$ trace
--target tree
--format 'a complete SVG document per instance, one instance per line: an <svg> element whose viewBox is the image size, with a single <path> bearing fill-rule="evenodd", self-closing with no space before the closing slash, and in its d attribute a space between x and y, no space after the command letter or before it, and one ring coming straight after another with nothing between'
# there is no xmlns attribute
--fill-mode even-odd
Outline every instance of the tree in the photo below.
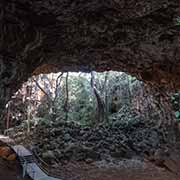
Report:
<svg viewBox="0 0 180 180"><path fill-rule="evenodd" d="M105 114L106 122L108 122L109 107L108 96L108 82L109 72L106 72L105 74L104 89L105 103Z"/></svg>
<svg viewBox="0 0 180 180"><path fill-rule="evenodd" d="M94 79L95 81L94 72L91 72L91 86L93 90L94 94L96 98L97 104L97 119L96 124L103 122L104 122L105 116L104 118L105 112L105 106L103 100L102 100L100 95L95 85Z"/></svg>
<svg viewBox="0 0 180 180"><path fill-rule="evenodd" d="M83 125L92 125L94 122L95 107L94 104L96 100L92 91L91 86L89 82L90 76L91 75L83 73L79 73L76 75L70 74L69 79L69 120L75 121L78 122Z"/></svg>
<svg viewBox="0 0 180 180"><path fill-rule="evenodd" d="M43 75L43 77L47 80L48 80L49 85L42 87L38 81L38 76L36 80L36 78L32 78L38 88L43 92L47 99L48 103L48 105L49 113L52 114L56 113L56 105L55 105L59 94L57 93L59 93L59 89L61 84L63 73L60 73L57 77L55 81L55 87L53 84L52 79L48 78L48 77ZM52 90L52 94L51 92Z"/></svg>
<svg viewBox="0 0 180 180"><path fill-rule="evenodd" d="M68 119L68 113L69 109L68 105L69 101L69 90L68 81L69 73L67 72L66 76L66 80L65 84L66 88L66 95L64 107L65 117L66 122Z"/></svg>

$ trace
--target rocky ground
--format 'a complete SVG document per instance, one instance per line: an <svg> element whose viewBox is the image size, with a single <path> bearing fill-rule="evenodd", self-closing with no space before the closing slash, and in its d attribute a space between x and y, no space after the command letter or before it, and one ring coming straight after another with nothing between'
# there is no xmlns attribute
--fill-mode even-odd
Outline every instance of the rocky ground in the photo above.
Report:
<svg viewBox="0 0 180 180"><path fill-rule="evenodd" d="M94 128L84 127L84 128L74 123L68 123L59 121L51 124L44 125L38 126L35 130L33 138L33 146L40 157L49 164L53 164L58 162L65 163L70 160L79 161L85 161L88 163L105 159L107 160L111 158L131 158L135 156L144 155L150 155L154 154L156 150L166 143L168 140L168 135L165 130L160 128L152 127L142 122L131 124L124 126L116 122L109 126L105 125L100 125Z"/></svg>
<svg viewBox="0 0 180 180"><path fill-rule="evenodd" d="M22 125L12 129L7 132L10 137L15 140L16 144L23 144L32 150L37 158L38 161L50 174L70 180L92 180L109 179L116 180L127 179L132 179L145 180L153 179L157 180L166 179L176 180L179 175L180 163L180 143L177 141L175 132L173 127L165 126L159 126L153 121L147 121L131 113L125 116L123 112L121 117L113 116L109 124L104 123L94 127L85 127L73 122L66 122L58 118L47 121L41 121L36 125L32 126L30 133L27 133L26 125Z"/></svg>
<svg viewBox="0 0 180 180"><path fill-rule="evenodd" d="M169 152L172 147L175 140L172 129L164 127L159 127L154 124L143 121L134 121L127 123L123 123L118 121L114 121L110 124L101 124L96 127L91 128L89 127L83 127L73 122L67 122L59 120L57 121L53 121L50 123L39 123L31 132L29 136L25 135L22 126L15 128L10 134L13 139L15 139L18 144L24 142L34 151L36 155L46 163L52 165L61 163L62 165L66 164L71 161L91 163L95 161L103 161L101 160L111 161L112 158L119 159L129 159L136 158L141 159L147 158L152 160L155 155L158 151L162 151L163 156L168 156Z"/></svg>

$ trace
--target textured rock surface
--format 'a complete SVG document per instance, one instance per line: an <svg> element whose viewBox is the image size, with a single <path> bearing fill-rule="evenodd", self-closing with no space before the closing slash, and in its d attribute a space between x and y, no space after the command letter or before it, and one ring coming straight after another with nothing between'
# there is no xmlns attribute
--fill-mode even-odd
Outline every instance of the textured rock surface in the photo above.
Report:
<svg viewBox="0 0 180 180"><path fill-rule="evenodd" d="M74 1L68 0L2 0L0 3L0 112L1 112L8 98L19 88L20 84L33 74L50 71L89 71L94 70L98 71L111 70L125 71L136 76L144 81L159 84L166 84L170 87L180 87L179 75L180 65L180 26L176 26L174 19L180 16L180 5L179 0L152 0L148 1L142 0L103 0L78 0Z"/></svg>
<svg viewBox="0 0 180 180"><path fill-rule="evenodd" d="M16 144L22 143L26 146L28 146L33 149L36 155L41 158L47 163L54 164L57 162L59 162L63 164L70 161L84 161L88 163L94 161L105 160L107 161L113 158L119 159L124 158L130 159L135 156L142 157L145 155L149 156L153 155L158 148L165 146L169 143L174 144L174 136L169 137L170 130L166 126L160 127L153 123L141 120L140 116L138 120L127 123L127 119L123 119L115 121L108 125L106 124L102 124L94 128L84 127L72 122L66 122L59 119L51 123L40 123L36 128L31 130L31 134L26 136L24 127L20 126L13 129L8 134L11 138L15 140ZM66 137L70 137L67 139Z"/></svg>

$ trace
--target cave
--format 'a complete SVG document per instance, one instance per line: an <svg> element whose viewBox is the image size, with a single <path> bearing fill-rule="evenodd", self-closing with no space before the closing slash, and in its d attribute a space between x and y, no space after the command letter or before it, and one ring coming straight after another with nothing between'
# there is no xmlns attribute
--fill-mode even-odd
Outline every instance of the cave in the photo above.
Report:
<svg viewBox="0 0 180 180"><path fill-rule="evenodd" d="M73 71L80 71L89 72L94 70L99 72L109 70L123 71L135 76L147 83L160 86L166 86L171 89L180 87L179 77L180 63L180 26L178 25L180 13L180 5L178 1L174 0L170 1L166 0L154 1L135 0L129 1L117 1L108 0L102 2L98 0L92 1L72 1L66 0L60 1L56 0L50 1L5 0L0 2L0 82L0 111L2 112L6 103L10 97L20 86L30 76L44 72Z"/></svg>
<svg viewBox="0 0 180 180"><path fill-rule="evenodd" d="M180 136L179 126L174 126L173 122L179 122L180 118L179 110L180 104L180 92L168 94L168 97L162 96L160 89L152 87L123 72L110 71L101 73L94 72L94 86L92 86L92 75L87 73L77 72L79 73L63 72L46 74L42 74L29 78L17 92L12 97L8 104L4 134L17 144L21 144L31 150L40 166L44 170L63 179L73 180L77 178L84 180L98 179L109 179L118 180L121 178L150 180L153 175L157 179L175 179L178 175L180 164L179 148ZM99 93L99 97L104 105L103 111L99 111L99 105L96 93ZM174 107L174 110L178 112L176 116L171 108L171 103ZM101 122L98 118L100 113L106 116L101 116ZM0 162L2 161L1 156L3 155L0 150ZM4 158L9 160L9 154ZM97 91L93 91L96 86ZM3 172L0 171L0 177ZM69 167L72 170L68 171ZM2 137L0 135L0 142Z"/></svg>
<svg viewBox="0 0 180 180"><path fill-rule="evenodd" d="M66 0L1 0L0 3L0 117L2 123L6 104L12 96L21 86L25 82L34 75L38 75L42 73L71 72L90 72L94 71L98 72L111 71L121 71L131 75L151 86L160 88L164 87L170 91L180 90L180 4L178 0L152 0L148 1L142 0L107 0L103 1L99 0L78 0L74 1Z"/></svg>

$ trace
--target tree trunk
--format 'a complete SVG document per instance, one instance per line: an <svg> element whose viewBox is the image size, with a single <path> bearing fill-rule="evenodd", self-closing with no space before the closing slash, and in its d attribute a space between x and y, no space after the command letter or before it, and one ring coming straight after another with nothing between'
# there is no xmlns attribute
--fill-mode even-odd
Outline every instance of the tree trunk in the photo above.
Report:
<svg viewBox="0 0 180 180"><path fill-rule="evenodd" d="M32 79L30 79L30 84L27 86L28 88L27 94L28 93L27 95L28 99L26 100L28 100L27 115L27 134L29 134L31 129L31 120L32 106L31 102L32 90Z"/></svg>
<svg viewBox="0 0 180 180"><path fill-rule="evenodd" d="M33 81L37 84L36 85L44 94L47 98L48 104L49 113L52 113L53 109L54 102L52 98L48 92L46 92L46 90L42 87L41 86L38 81L34 78L33 77Z"/></svg>
<svg viewBox="0 0 180 180"><path fill-rule="evenodd" d="M67 71L66 78L66 97L64 107L65 114L65 118L66 122L68 119L68 115L69 107L68 108L69 104L68 106L69 100L69 93L68 80L69 74Z"/></svg>
<svg viewBox="0 0 180 180"><path fill-rule="evenodd" d="M7 113L6 124L6 130L9 129L10 125L10 121L11 107L11 103L13 102L9 101L6 108L7 109Z"/></svg>
<svg viewBox="0 0 180 180"><path fill-rule="evenodd" d="M127 85L128 87L127 88L129 100L129 107L131 107L132 101L131 102L132 98L131 93L131 88L130 90L131 86L130 88L131 83L130 82L129 75L127 75Z"/></svg>
<svg viewBox="0 0 180 180"><path fill-rule="evenodd" d="M106 72L105 76L104 87L104 97L105 101L104 99L105 104L104 102L105 106L105 116L106 122L109 122L108 117L109 113L109 109L108 94L108 80L109 72Z"/></svg>
<svg viewBox="0 0 180 180"><path fill-rule="evenodd" d="M104 104L103 100L102 100L100 95L99 94L97 89L96 88L94 84L94 74L95 73L91 72L91 86L93 90L94 94L96 98L97 104L97 111L98 109L97 114L97 119L96 124L98 124L102 122L104 122L105 110Z"/></svg>

